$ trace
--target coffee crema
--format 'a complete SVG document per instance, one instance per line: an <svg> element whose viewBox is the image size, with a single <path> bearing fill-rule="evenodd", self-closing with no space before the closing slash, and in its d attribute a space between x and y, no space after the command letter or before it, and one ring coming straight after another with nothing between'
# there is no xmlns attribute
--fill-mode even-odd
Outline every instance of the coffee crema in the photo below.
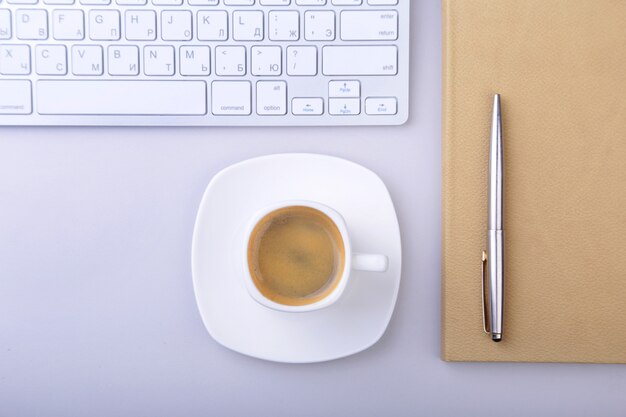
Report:
<svg viewBox="0 0 626 417"><path fill-rule="evenodd" d="M263 296L279 304L294 306L311 304L321 300L333 292L339 282L345 266L345 250L341 233L331 218L319 210L304 206L291 206L278 209L264 216L253 229L248 243L247 254L249 270L254 283Z"/></svg>

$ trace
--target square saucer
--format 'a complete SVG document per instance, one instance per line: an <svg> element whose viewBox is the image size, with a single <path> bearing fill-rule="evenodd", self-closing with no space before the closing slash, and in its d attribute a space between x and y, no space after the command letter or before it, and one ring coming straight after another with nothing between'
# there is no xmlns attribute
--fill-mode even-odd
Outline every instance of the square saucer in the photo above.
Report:
<svg viewBox="0 0 626 417"><path fill-rule="evenodd" d="M391 198L382 180L371 171L355 163L338 158L312 154L279 154L242 161L221 171L212 179L203 196L196 219L192 244L192 271L195 296L204 325L214 339L225 347L246 355L272 361L294 363L308 363L332 360L360 352L376 343L383 334L392 316L400 283L401 261L401 246L399 226ZM261 305L248 294L243 282L242 251L245 225L258 210L271 204L286 200L306 200L319 202L338 211L345 219L354 251L358 253L382 253L389 258L389 269L383 273L353 271L345 291L337 302L324 309L302 313L280 312Z"/></svg>

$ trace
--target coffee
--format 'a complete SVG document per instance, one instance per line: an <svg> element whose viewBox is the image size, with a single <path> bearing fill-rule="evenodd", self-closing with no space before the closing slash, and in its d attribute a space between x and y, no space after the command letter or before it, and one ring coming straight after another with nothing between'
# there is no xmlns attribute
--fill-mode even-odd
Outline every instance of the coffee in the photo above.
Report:
<svg viewBox="0 0 626 417"><path fill-rule="evenodd" d="M262 218L253 230L248 243L247 253L249 270L255 285L262 295L271 300L284 305L296 306L314 303L328 296L336 287L344 270L345 260L345 251L342 236L336 224L324 213L314 208L303 206L290 206L273 211Z"/></svg>

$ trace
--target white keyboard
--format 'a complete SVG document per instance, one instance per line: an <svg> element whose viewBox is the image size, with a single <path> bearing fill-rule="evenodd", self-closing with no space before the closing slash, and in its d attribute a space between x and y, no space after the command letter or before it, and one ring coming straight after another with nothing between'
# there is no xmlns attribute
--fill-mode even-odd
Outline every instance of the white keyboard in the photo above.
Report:
<svg viewBox="0 0 626 417"><path fill-rule="evenodd" d="M150 0L17 0L0 0L0 125L195 125L218 126L245 125L394 125L405 123L408 116L409 49L409 0Z"/></svg>

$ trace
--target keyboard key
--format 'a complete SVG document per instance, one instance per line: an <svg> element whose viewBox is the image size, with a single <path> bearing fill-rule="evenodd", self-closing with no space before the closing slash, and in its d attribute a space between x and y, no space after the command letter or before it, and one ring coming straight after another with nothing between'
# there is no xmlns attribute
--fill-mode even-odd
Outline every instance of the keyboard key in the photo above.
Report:
<svg viewBox="0 0 626 417"><path fill-rule="evenodd" d="M355 80L352 81L348 80L341 81L329 81L329 91L328 96L334 98L356 98L360 97L360 82Z"/></svg>
<svg viewBox="0 0 626 417"><path fill-rule="evenodd" d="M125 36L127 40L156 40L156 13L152 10L127 10L125 13Z"/></svg>
<svg viewBox="0 0 626 417"><path fill-rule="evenodd" d="M11 25L11 11L7 9L0 9L0 40L11 39L12 34Z"/></svg>
<svg viewBox="0 0 626 417"><path fill-rule="evenodd" d="M362 0L332 0L332 4L335 5L355 6L358 6L362 4Z"/></svg>
<svg viewBox="0 0 626 417"><path fill-rule="evenodd" d="M170 46L144 46L144 74L146 75L163 76L174 75L175 71L174 54L174 47Z"/></svg>
<svg viewBox="0 0 626 417"><path fill-rule="evenodd" d="M30 5L39 3L38 2L38 0L8 0L7 3L12 4Z"/></svg>
<svg viewBox="0 0 626 417"><path fill-rule="evenodd" d="M147 0L116 0L116 4L121 5L145 5L147 4Z"/></svg>
<svg viewBox="0 0 626 417"><path fill-rule="evenodd" d="M115 10L91 10L89 13L89 35L91 40L120 40L120 18L119 11Z"/></svg>
<svg viewBox="0 0 626 417"><path fill-rule="evenodd" d="M173 6L182 5L183 1L181 0L152 0L152 4L156 5L169 6Z"/></svg>
<svg viewBox="0 0 626 417"><path fill-rule="evenodd" d="M0 45L0 74L7 75L25 75L30 74L31 70L30 55L30 49L28 45Z"/></svg>
<svg viewBox="0 0 626 417"><path fill-rule="evenodd" d="M54 39L59 40L84 40L84 16L82 10L69 10L59 9L52 12L52 30Z"/></svg>
<svg viewBox="0 0 626 417"><path fill-rule="evenodd" d="M191 40L192 34L192 13L189 11L178 10L180 11L161 11L161 39L169 41L180 41Z"/></svg>
<svg viewBox="0 0 626 417"><path fill-rule="evenodd" d="M323 115L323 98L293 98L292 103L292 113L295 115Z"/></svg>
<svg viewBox="0 0 626 417"><path fill-rule="evenodd" d="M228 14L224 11L198 11L197 16L197 36L198 40L219 41L228 40Z"/></svg>
<svg viewBox="0 0 626 417"><path fill-rule="evenodd" d="M365 110L366 114L371 115L395 115L397 112L397 99L394 97L370 97L365 100Z"/></svg>
<svg viewBox="0 0 626 417"><path fill-rule="evenodd" d="M326 5L326 0L296 0L296 4L298 5L307 6L322 6Z"/></svg>
<svg viewBox="0 0 626 417"><path fill-rule="evenodd" d="M251 48L251 73L256 76L279 76L282 72L282 50L280 46L255 46Z"/></svg>
<svg viewBox="0 0 626 417"><path fill-rule="evenodd" d="M110 0L80 0L80 3L84 5L108 5L110 4Z"/></svg>
<svg viewBox="0 0 626 417"><path fill-rule="evenodd" d="M242 46L220 46L215 48L216 64L215 71L217 75L224 76L242 76L246 74L246 48Z"/></svg>
<svg viewBox="0 0 626 417"><path fill-rule="evenodd" d="M212 102L212 113L215 115L251 115L251 84L247 81L213 81L212 86L211 100Z"/></svg>
<svg viewBox="0 0 626 417"><path fill-rule="evenodd" d="M360 114L360 100L356 98L338 99L340 98L330 98L329 101L329 113L332 115L338 115L343 116L356 115Z"/></svg>
<svg viewBox="0 0 626 417"><path fill-rule="evenodd" d="M398 4L398 0L368 0L368 4L371 5L382 5L387 6L396 5Z"/></svg>
<svg viewBox="0 0 626 417"><path fill-rule="evenodd" d="M287 48L287 74L291 76L313 76L317 74L317 47L313 46L291 46Z"/></svg>
<svg viewBox="0 0 626 417"><path fill-rule="evenodd" d="M271 11L268 15L268 36L270 40L279 41L294 41L298 40L300 36L299 31L299 13L296 11Z"/></svg>
<svg viewBox="0 0 626 417"><path fill-rule="evenodd" d="M194 6L213 6L218 5L219 1L217 0L188 0L188 4Z"/></svg>
<svg viewBox="0 0 626 417"><path fill-rule="evenodd" d="M180 56L179 60L180 64L180 74L187 76L197 76L210 75L211 71L211 67L210 48L207 46L180 46Z"/></svg>
<svg viewBox="0 0 626 417"><path fill-rule="evenodd" d="M305 32L305 39L311 41L330 41L335 39L335 13L332 11L307 11L304 16Z"/></svg>
<svg viewBox="0 0 626 417"><path fill-rule="evenodd" d="M28 114L32 113L31 98L31 85L30 81L24 80L0 80L0 114Z"/></svg>
<svg viewBox="0 0 626 417"><path fill-rule="evenodd" d="M61 115L63 114L110 115L206 115L206 86L204 81L115 81L107 80L73 81L69 80L57 81L42 80L37 83L37 111L41 114Z"/></svg>
<svg viewBox="0 0 626 417"><path fill-rule="evenodd" d="M396 40L398 37L398 14L394 11L343 11L341 14L341 40Z"/></svg>
<svg viewBox="0 0 626 417"><path fill-rule="evenodd" d="M127 45L110 45L108 48L108 74L116 76L123 76L121 75L131 76L139 74L139 50L137 46Z"/></svg>
<svg viewBox="0 0 626 417"><path fill-rule="evenodd" d="M264 16L262 11L235 11L233 14L233 39L239 41L261 41L264 37Z"/></svg>
<svg viewBox="0 0 626 417"><path fill-rule="evenodd" d="M398 51L396 46L327 46L323 48L323 57L322 61L323 71L324 75L342 75L346 76L355 75L393 75L397 74Z"/></svg>
<svg viewBox="0 0 626 417"><path fill-rule="evenodd" d="M249 6L254 5L254 0L224 0L224 4L228 6Z"/></svg>
<svg viewBox="0 0 626 417"><path fill-rule="evenodd" d="M256 103L257 114L262 115L285 115L287 112L287 84L283 81L259 81L257 84L257 105Z"/></svg>
<svg viewBox="0 0 626 417"><path fill-rule="evenodd" d="M42 75L65 75L67 72L67 53L65 45L39 45L36 47L35 58L36 73Z"/></svg>
<svg viewBox="0 0 626 417"><path fill-rule="evenodd" d="M103 58L102 47L97 45L76 45L72 47L72 73L75 75L101 75L103 72Z"/></svg>
<svg viewBox="0 0 626 417"><path fill-rule="evenodd" d="M16 27L16 34L18 39L27 40L43 40L48 38L47 14L46 10L24 9L19 9L15 11Z"/></svg>
<svg viewBox="0 0 626 417"><path fill-rule="evenodd" d="M53 5L73 5L75 1L73 0L43 0L44 4Z"/></svg>
<svg viewBox="0 0 626 417"><path fill-rule="evenodd" d="M290 5L291 1L292 0L260 0L260 4L264 6L286 6Z"/></svg>

